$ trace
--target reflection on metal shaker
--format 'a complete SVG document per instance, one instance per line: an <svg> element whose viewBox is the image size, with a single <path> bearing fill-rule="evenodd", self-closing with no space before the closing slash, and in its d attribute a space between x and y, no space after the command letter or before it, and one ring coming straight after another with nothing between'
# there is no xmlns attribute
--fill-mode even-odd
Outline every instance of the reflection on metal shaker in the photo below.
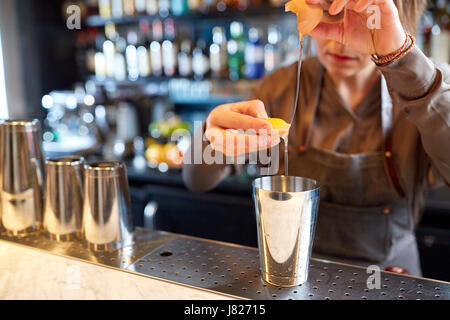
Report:
<svg viewBox="0 0 450 320"><path fill-rule="evenodd" d="M101 162L85 166L85 173L84 199L83 212L83 224L82 229L83 235L89 246L95 250L107 250L120 248L132 244L132 233L133 229L130 205L130 198L125 165L117 162Z"/></svg>
<svg viewBox="0 0 450 320"><path fill-rule="evenodd" d="M80 236L82 219L83 193L83 184L84 158L77 156L69 156L55 159L48 159L46 163L46 192L44 212L44 227L52 239L59 241L71 240L76 237Z"/></svg>
<svg viewBox="0 0 450 320"><path fill-rule="evenodd" d="M22 236L40 229L42 225L42 219L44 180L44 158L42 153L41 140L41 130L39 120L22 121L14 120L4 120L0 122L0 188L1 210L1 221L8 234L16 236Z"/></svg>
<svg viewBox="0 0 450 320"><path fill-rule="evenodd" d="M304 178L288 176L267 176L254 180L253 185L253 195L257 219L258 243L261 268L263 280L273 285L287 287L299 285L307 281L309 261L313 243L319 200L320 187L316 181Z"/></svg>

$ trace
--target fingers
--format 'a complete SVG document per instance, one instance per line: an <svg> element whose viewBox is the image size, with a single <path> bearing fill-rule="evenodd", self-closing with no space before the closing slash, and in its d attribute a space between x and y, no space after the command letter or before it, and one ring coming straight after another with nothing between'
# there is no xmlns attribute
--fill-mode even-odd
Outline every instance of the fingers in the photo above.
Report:
<svg viewBox="0 0 450 320"><path fill-rule="evenodd" d="M264 104L259 100L247 101L229 104L216 107L209 115L207 121L207 129L204 134L210 142L213 149L221 152L227 156L237 156L271 148L280 142L280 137L278 132L274 131L270 123L266 120L268 117Z"/></svg>
<svg viewBox="0 0 450 320"><path fill-rule="evenodd" d="M351 0L334 0L329 9L328 8L328 12L331 14L329 15L336 15L340 13L347 5L350 1Z"/></svg>
<svg viewBox="0 0 450 320"><path fill-rule="evenodd" d="M214 127L206 130L205 134L213 149L222 153L227 156L237 156L250 153L268 149L280 143L280 137L277 135L259 135L235 132L217 127Z"/></svg>
<svg viewBox="0 0 450 320"><path fill-rule="evenodd" d="M248 101L240 102L232 104L231 105L231 110L233 111L242 113L253 117L257 117L267 119L268 117L265 107L263 102L259 100L252 100Z"/></svg>
<svg viewBox="0 0 450 320"><path fill-rule="evenodd" d="M227 129L240 129L244 130L253 129L259 132L260 130L269 135L272 130L272 126L266 121L262 119L268 118L264 105L260 100L254 100L242 102L219 106L212 111L208 117L207 122L208 127L215 126Z"/></svg>
<svg viewBox="0 0 450 320"><path fill-rule="evenodd" d="M371 5L374 1L375 0L360 0L358 1L357 1L353 8L353 10L359 13L360 13L366 10L370 4Z"/></svg>

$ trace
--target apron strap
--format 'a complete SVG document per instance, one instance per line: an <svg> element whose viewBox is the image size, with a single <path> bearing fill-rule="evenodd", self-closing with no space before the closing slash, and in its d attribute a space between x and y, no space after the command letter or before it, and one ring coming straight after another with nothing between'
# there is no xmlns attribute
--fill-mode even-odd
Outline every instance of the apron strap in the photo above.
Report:
<svg viewBox="0 0 450 320"><path fill-rule="evenodd" d="M391 185L400 197L403 198L405 197L405 192L401 185L393 157L392 146L392 132L394 121L394 116L393 105L392 100L390 96L385 78L382 75L381 102L381 107L382 111L381 115L382 123L383 145L383 159L385 170L389 179Z"/></svg>
<svg viewBox="0 0 450 320"><path fill-rule="evenodd" d="M383 151L383 160L385 171L391 185L398 195L399 197L404 198L405 194L400 182L398 173L394 162L392 148L392 132L394 121L394 113L392 100L390 96L384 76L382 76L381 105L382 132L383 138L382 153ZM325 70L323 66L319 62L318 72L315 85L315 93L314 98L310 102L303 106L300 104L299 114L301 114L299 130L300 134L300 144L299 151L302 152L306 150L310 143L312 132L312 125L320 102L321 90L323 86L323 82Z"/></svg>

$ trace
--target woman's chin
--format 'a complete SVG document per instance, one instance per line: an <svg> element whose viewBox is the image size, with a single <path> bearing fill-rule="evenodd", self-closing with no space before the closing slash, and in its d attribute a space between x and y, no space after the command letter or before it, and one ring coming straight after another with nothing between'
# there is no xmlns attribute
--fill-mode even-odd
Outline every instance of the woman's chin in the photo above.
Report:
<svg viewBox="0 0 450 320"><path fill-rule="evenodd" d="M356 74L355 70L350 69L346 68L330 68L326 70L334 76L338 78L345 78L350 77Z"/></svg>

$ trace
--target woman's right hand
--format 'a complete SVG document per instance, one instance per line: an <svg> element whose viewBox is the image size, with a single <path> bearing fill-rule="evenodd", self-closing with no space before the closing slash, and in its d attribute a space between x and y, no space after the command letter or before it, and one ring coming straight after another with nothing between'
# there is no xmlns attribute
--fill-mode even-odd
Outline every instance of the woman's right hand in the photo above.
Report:
<svg viewBox="0 0 450 320"><path fill-rule="evenodd" d="M207 118L205 135L209 141L213 149L221 152L227 156L237 156L271 148L280 143L280 137L268 121L264 120L268 118L263 102L259 100L253 100L221 105L212 110Z"/></svg>

